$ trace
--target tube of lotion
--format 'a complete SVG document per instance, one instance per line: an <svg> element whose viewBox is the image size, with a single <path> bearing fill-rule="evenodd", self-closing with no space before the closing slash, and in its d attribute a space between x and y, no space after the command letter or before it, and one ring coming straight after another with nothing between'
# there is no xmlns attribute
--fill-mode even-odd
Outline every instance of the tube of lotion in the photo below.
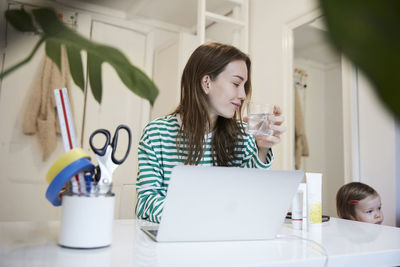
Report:
<svg viewBox="0 0 400 267"><path fill-rule="evenodd" d="M322 203L321 205L322 199L322 173L306 173L307 187L307 210L308 226L312 227L315 226L320 226L322 223Z"/></svg>
<svg viewBox="0 0 400 267"><path fill-rule="evenodd" d="M298 189L293 199L292 204L292 213L291 217L292 227L295 229L300 230L302 229L303 217L303 197L305 184L300 184Z"/></svg>

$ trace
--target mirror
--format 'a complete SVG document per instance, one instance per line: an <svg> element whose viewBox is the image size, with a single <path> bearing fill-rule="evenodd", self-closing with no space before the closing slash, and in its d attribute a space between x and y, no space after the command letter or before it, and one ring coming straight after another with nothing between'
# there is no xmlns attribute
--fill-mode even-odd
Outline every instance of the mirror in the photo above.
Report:
<svg viewBox="0 0 400 267"><path fill-rule="evenodd" d="M293 62L294 68L293 73L295 108L295 167L306 172L316 172L323 173L322 201L324 214L336 216L336 193L340 186L344 184L344 156L342 100L342 85L341 56L331 48L325 38L325 29L322 16L310 22L295 28L293 32L294 47Z"/></svg>

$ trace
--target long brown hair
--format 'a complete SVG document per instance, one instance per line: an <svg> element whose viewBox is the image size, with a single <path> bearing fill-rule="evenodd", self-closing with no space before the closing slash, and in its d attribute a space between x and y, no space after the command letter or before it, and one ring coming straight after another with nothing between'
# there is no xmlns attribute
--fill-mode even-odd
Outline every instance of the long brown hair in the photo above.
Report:
<svg viewBox="0 0 400 267"><path fill-rule="evenodd" d="M374 195L379 195L373 188L366 184L358 182L352 182L342 186L338 191L336 197L337 213L340 218L354 220L356 216L355 213L355 207L358 203L358 201L362 200L369 196Z"/></svg>
<svg viewBox="0 0 400 267"><path fill-rule="evenodd" d="M179 131L177 139L177 149L180 156L186 157L185 164L190 165L198 165L203 155L205 146L204 141L204 136L211 127L211 121L209 115L209 106L206 93L202 90L201 79L207 75L214 81L230 62L237 60L243 60L246 64L248 74L248 78L244 86L247 98L251 95L251 62L248 56L233 46L219 43L208 43L200 46L192 53L183 71L181 82L181 92L180 103L173 114L180 113L182 120L182 125ZM241 124L242 120L241 113L242 107L229 119L219 116L213 129L212 146L212 155L213 165L223 166L227 166L235 160L235 155L234 150L238 143L239 137L244 134ZM184 148L188 150L184 154ZM240 124L236 121L239 120Z"/></svg>

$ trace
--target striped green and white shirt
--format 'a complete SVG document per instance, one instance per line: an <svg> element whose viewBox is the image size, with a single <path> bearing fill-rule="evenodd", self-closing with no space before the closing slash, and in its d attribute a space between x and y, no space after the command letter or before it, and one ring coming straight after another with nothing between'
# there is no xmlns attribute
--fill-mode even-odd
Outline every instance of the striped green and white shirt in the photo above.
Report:
<svg viewBox="0 0 400 267"><path fill-rule="evenodd" d="M160 222L165 199L167 192L173 166L184 164L185 160L178 156L178 152L176 146L176 142L181 123L179 116L175 115L168 115L168 116L154 120L145 127L138 147L138 176L136 184L137 196L136 214L138 218L147 220L158 223ZM232 165L233 167L254 168L270 168L273 160L273 154L271 148L267 156L267 164L260 161L258 157L258 150L254 138L250 135L246 134L239 138L239 145L235 148L236 158ZM199 165L212 166L211 145L212 133L205 135L206 147L204 153Z"/></svg>

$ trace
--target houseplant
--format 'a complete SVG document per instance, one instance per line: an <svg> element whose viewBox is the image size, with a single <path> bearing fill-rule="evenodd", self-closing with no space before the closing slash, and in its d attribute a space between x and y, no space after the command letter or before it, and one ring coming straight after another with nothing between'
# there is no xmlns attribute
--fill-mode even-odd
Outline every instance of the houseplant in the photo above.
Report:
<svg viewBox="0 0 400 267"><path fill-rule="evenodd" d="M84 90L84 74L81 55L81 51L86 51L87 55L87 72L90 85L93 95L97 102L101 103L102 97L102 75L101 68L102 64L106 62L112 66L128 89L139 96L148 100L152 106L158 94L157 87L147 75L139 69L130 63L123 53L112 47L104 45L91 41L77 33L61 22L57 16L56 12L50 8L40 8L32 10L32 15L24 10L8 10L5 12L6 20L17 30L21 32L30 32L40 35L39 40L27 58L9 68L0 74L0 80L4 77L28 62L29 62L40 46L44 43L47 56L61 69L61 45L65 46L69 63L71 76L75 84Z"/></svg>

